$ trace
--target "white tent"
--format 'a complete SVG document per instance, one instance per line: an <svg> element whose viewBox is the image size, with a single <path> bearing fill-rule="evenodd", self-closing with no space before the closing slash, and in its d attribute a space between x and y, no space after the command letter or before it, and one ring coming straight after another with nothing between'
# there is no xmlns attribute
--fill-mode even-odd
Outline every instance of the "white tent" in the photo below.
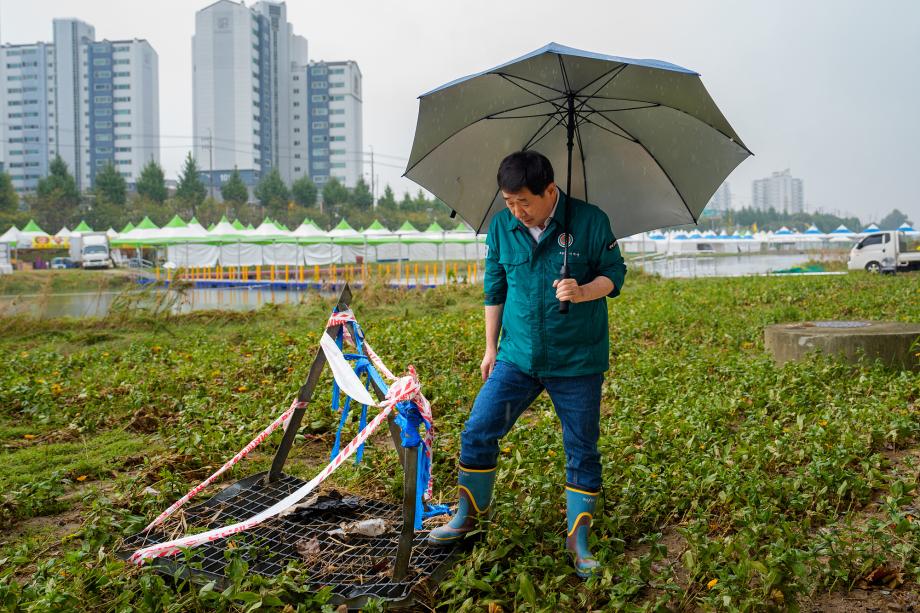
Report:
<svg viewBox="0 0 920 613"><path fill-rule="evenodd" d="M300 260L309 266L330 264L339 260L341 256L341 247L331 244L331 240L326 233L314 223L305 219L296 229L291 232L291 236L297 243Z"/></svg>
<svg viewBox="0 0 920 613"><path fill-rule="evenodd" d="M72 232L64 225L54 236L58 238L68 238L68 239L72 236Z"/></svg>
<svg viewBox="0 0 920 613"><path fill-rule="evenodd" d="M18 233L18 240L17 247L21 249L31 249L33 244L33 239L39 237L50 238L48 234L44 231L31 219L28 224L20 231Z"/></svg>
<svg viewBox="0 0 920 613"><path fill-rule="evenodd" d="M10 227L7 231L0 235L0 243L10 243L14 245L18 243L19 234L19 230L14 226Z"/></svg>
<svg viewBox="0 0 920 613"><path fill-rule="evenodd" d="M193 225L186 224L181 218L175 215L172 220L161 229L159 238L161 242L167 245L167 261L179 267L185 268L195 266L204 266L211 267L216 264L219 254L219 246L207 243L210 234L197 222Z"/></svg>

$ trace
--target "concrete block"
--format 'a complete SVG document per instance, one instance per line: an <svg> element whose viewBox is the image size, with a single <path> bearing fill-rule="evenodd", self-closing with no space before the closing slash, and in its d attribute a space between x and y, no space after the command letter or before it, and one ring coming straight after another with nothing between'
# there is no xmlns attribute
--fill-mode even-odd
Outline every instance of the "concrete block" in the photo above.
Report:
<svg viewBox="0 0 920 613"><path fill-rule="evenodd" d="M869 360L880 360L888 366L899 369L920 370L920 324L914 323L866 321L815 321L772 325L765 328L764 335L765 346L779 365L791 360L800 360L810 353L816 351L838 356L848 362L855 363L863 356Z"/></svg>

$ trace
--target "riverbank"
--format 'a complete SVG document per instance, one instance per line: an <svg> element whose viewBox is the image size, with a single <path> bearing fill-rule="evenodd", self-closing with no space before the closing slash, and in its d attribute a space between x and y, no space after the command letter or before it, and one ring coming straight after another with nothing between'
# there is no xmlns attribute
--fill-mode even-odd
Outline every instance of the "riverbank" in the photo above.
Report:
<svg viewBox="0 0 920 613"><path fill-rule="evenodd" d="M132 286L136 272L127 269L97 270L65 269L63 270L50 270L16 271L10 274L0 275L0 296L25 295L45 295L57 293L92 292L117 291Z"/></svg>
<svg viewBox="0 0 920 613"><path fill-rule="evenodd" d="M763 325L807 319L886 319L920 322L915 276L856 275L678 280L632 275L620 299L609 301L612 368L604 384L601 436L606 500L596 519L596 552L607 570L587 586L575 578L562 549L564 456L558 424L548 399L542 397L503 442L492 526L484 541L452 570L428 604L455 611L469 599L480 608L567 610L642 608L780 608L833 597L842 588L891 582L891 603L918 587L920 565L917 481L920 464L920 379L869 364L853 367L818 358L777 368L763 350ZM296 570L276 581L243 579L224 591L175 588L150 571L131 568L111 556L121 538L134 532L243 445L288 403L305 377L332 300L315 295L297 306L270 305L247 313L204 311L184 315L122 310L104 318L51 320L6 318L0 344L0 461L0 602L7 608L109 610L155 606L189 610L242 608L254 602L317 604L324 596L304 593ZM418 292L372 288L359 294L353 306L374 346L393 368L416 365L440 432L435 458L436 496L453 498L459 435L477 389L482 340L481 288L459 286ZM361 467L343 466L329 484L337 489L397 500L401 485L396 457L381 434L369 447ZM326 375L305 420L306 438L296 444L290 472L309 478L328 461L336 421L329 408L329 379ZM277 434L253 460L242 463L224 484L267 467Z"/></svg>

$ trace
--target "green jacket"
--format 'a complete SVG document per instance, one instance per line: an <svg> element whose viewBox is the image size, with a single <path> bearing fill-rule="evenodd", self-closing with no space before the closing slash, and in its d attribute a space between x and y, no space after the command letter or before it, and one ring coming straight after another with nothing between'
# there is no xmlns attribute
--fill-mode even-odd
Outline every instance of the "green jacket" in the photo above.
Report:
<svg viewBox="0 0 920 613"><path fill-rule="evenodd" d="M570 232L573 238L568 252L570 276L583 286L601 275L608 277L615 286L609 297L617 297L624 282L626 267L605 213L597 207L561 193L557 209L537 243L524 225L505 208L493 216L488 231L484 286L485 305L504 305L498 359L509 362L534 377L553 376L575 376L605 372L609 367L609 343L607 305L605 298L571 305L567 315L559 314L553 281L559 278L563 259L562 230L566 205L571 201Z"/></svg>

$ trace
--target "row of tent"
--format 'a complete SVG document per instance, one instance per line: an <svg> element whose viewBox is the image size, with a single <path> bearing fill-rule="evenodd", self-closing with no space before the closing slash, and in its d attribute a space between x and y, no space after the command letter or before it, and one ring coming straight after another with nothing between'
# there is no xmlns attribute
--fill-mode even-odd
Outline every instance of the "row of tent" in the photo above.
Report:
<svg viewBox="0 0 920 613"><path fill-rule="evenodd" d="M627 253L681 253L705 251L732 253L747 253L768 250L800 249L847 248L865 236L883 231L874 223L859 232L853 232L843 225L828 233L821 232L816 226L812 225L803 231L792 230L785 226L776 231L744 232L687 231L656 231L619 240L622 250ZM911 237L919 237L920 233L907 223L897 229Z"/></svg>
<svg viewBox="0 0 920 613"><path fill-rule="evenodd" d="M481 259L484 254L484 241L462 222L457 228L446 230L435 222L423 231L406 222L394 232L377 221L359 232L343 220L330 231L324 231L308 219L293 230L267 218L257 228L224 218L206 229L195 218L187 222L176 216L161 228L146 217L138 225L128 224L120 233L111 228L106 231L116 259L131 249L155 248L160 251L159 257L178 266L213 266L218 264L235 266L285 264L323 264L344 262L405 260L416 261ZM655 231L621 239L619 244L625 253L664 253L706 251L743 253L775 248L817 248L849 245L865 235L882 231L874 223L858 233L842 225L825 234L813 225L801 232L784 227L775 232ZM47 235L33 220L21 230L12 227L0 237L0 242L10 243L20 248L67 247L69 238L93 231L84 221L71 231L64 227L54 236ZM897 229L915 238L920 234L912 227L906 224Z"/></svg>
<svg viewBox="0 0 920 613"><path fill-rule="evenodd" d="M197 266L310 265L364 261L387 261L404 260L421 261L482 259L485 250L483 238L463 223L447 231L436 223L420 231L407 221L397 231L391 231L377 220L360 232L343 220L331 231L324 231L308 219L293 230L267 218L257 227L245 226L239 221L230 222L226 217L206 229L194 218L187 222L177 215L164 226L159 227L146 217L138 225L129 224L120 232L106 231L116 261L145 248L158 250L157 258L180 267ZM83 222L72 231L64 228L55 236L48 236L33 220L22 231L12 227L0 239L21 248L65 247L93 229Z"/></svg>

